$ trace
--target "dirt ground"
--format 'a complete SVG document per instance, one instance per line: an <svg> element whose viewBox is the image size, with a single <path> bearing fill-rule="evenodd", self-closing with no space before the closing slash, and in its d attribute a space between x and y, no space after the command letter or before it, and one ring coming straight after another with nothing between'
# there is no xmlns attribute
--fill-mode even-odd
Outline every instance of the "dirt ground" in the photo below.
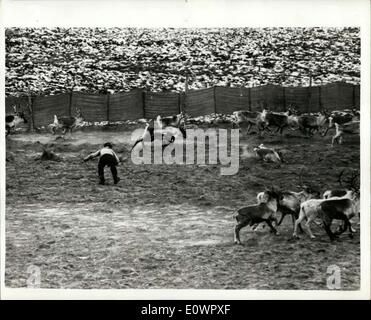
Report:
<svg viewBox="0 0 371 320"><path fill-rule="evenodd" d="M255 135L241 135L240 142L247 147L241 148L239 173L232 176L220 176L220 165L134 165L130 158L130 131L111 130L107 131L80 131L63 140L49 134L14 134L7 139L6 186L6 287L27 287L28 266L40 267L42 288L130 288L261 289L326 289L327 267L334 264L340 267L342 290L357 290L360 285L360 244L358 219L353 223L358 233L351 240L346 233L333 243L319 226L311 227L317 238L312 240L305 234L294 240L291 220L288 216L279 229L281 235L275 236L266 227L255 232L245 227L241 232L242 245L233 244L234 212L241 206L255 203L256 195L267 186L273 185L289 190L300 190L298 174L303 167L303 180L323 191L331 187L337 187L336 175L344 168L359 168L359 137L348 138L342 146L330 147L330 136L324 137L303 138L297 133L286 133L283 137L266 135L262 139ZM97 159L83 164L82 158L100 147L104 141L113 141L123 161L118 168L121 180L118 185L113 185L108 168L106 174L108 185L99 186L97 176ZM259 162L250 151L261 142L282 152L285 162L280 165ZM50 148L61 157L61 161L45 161L35 160L42 150L37 141L48 143Z"/></svg>

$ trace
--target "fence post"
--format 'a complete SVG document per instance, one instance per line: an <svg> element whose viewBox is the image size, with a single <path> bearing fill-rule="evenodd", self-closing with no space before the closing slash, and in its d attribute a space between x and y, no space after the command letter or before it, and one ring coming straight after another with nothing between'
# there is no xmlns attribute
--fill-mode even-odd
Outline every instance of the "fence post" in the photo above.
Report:
<svg viewBox="0 0 371 320"><path fill-rule="evenodd" d="M353 88L352 93L352 108L356 108L356 101L355 96L356 96L355 92L356 92L355 86L353 83L352 88Z"/></svg>
<svg viewBox="0 0 371 320"><path fill-rule="evenodd" d="M28 95L28 106L31 117L30 118L30 130L33 132L35 128L34 123L34 116L33 103L33 99L31 95Z"/></svg>
<svg viewBox="0 0 371 320"><path fill-rule="evenodd" d="M249 87L248 90L248 103L249 111L253 110L252 109L251 104L251 87Z"/></svg>
<svg viewBox="0 0 371 320"><path fill-rule="evenodd" d="M108 91L106 98L106 104L107 108L106 113L107 121L109 121L109 117L110 101L110 94Z"/></svg>
<svg viewBox="0 0 371 320"><path fill-rule="evenodd" d="M184 100L184 108L186 111L187 113L188 105L188 99L189 83L189 74L187 71L186 76L185 83Z"/></svg>
<svg viewBox="0 0 371 320"><path fill-rule="evenodd" d="M73 93L72 89L69 93L69 115L71 118L72 114L72 103L73 97Z"/></svg>
<svg viewBox="0 0 371 320"><path fill-rule="evenodd" d="M214 111L215 115L217 113L216 100L216 86L213 87L213 92L214 106Z"/></svg>
<svg viewBox="0 0 371 320"><path fill-rule="evenodd" d="M318 87L319 89L319 95L318 93L319 99L319 106L321 111L322 109L322 85Z"/></svg>
<svg viewBox="0 0 371 320"><path fill-rule="evenodd" d="M310 81L308 89L309 90L308 95L308 102L307 111L309 114L312 110L311 111L312 101L312 77L310 77Z"/></svg>
<svg viewBox="0 0 371 320"><path fill-rule="evenodd" d="M142 91L142 106L143 114L143 118L146 118L145 106L146 104L145 99L146 101L146 91Z"/></svg>
<svg viewBox="0 0 371 320"><path fill-rule="evenodd" d="M287 107L286 104L286 89L283 85L282 87L283 95L283 104L284 110L285 112Z"/></svg>
<svg viewBox="0 0 371 320"><path fill-rule="evenodd" d="M181 99L181 92L176 93L178 94L178 113L180 114L182 112Z"/></svg>

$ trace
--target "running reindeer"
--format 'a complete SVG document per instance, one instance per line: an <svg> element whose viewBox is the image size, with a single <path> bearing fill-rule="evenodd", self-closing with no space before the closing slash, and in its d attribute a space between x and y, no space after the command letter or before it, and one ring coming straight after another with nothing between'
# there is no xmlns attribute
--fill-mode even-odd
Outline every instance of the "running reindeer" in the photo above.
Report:
<svg viewBox="0 0 371 320"><path fill-rule="evenodd" d="M152 119L148 121L144 130L142 136L137 139L131 149L132 151L138 143L142 143L142 147L145 140L153 142L155 137L155 128L161 132L163 141L165 146L175 141L175 137L180 133L181 133L184 139L186 136L186 132L184 128L184 122L186 115L183 111L179 114L174 116L162 117L159 114L156 119Z"/></svg>
<svg viewBox="0 0 371 320"><path fill-rule="evenodd" d="M356 170L348 180L352 187L353 190L347 192L342 196L335 196L323 199L311 199L301 204L300 209L299 217L296 221L293 236L297 238L297 228L304 219L307 219L305 226L311 238L314 239L315 237L310 228L310 224L317 218L321 218L323 226L331 241L333 241L339 235L349 229L349 236L352 238L355 231L352 227L350 219L357 215L359 216L360 204L360 196L359 189L356 188L355 184L358 174ZM342 220L343 223L334 234L331 229L332 220ZM333 193L329 190L324 193L331 194Z"/></svg>
<svg viewBox="0 0 371 320"><path fill-rule="evenodd" d="M264 222L270 227L271 231L277 235L279 234L277 230L273 225L272 222L277 222L276 214L277 210L278 198L278 194L272 189L264 192L265 201L254 205L250 205L237 210L237 212L234 216L237 222L234 232L234 240L236 244L241 244L240 237L240 231L243 227L248 226L252 226Z"/></svg>
<svg viewBox="0 0 371 320"><path fill-rule="evenodd" d="M49 125L51 128L53 135L55 135L58 129L62 129L62 133L63 139L68 131L69 131L71 136L72 136L72 130L81 125L84 121L84 119L82 115L81 110L77 109L76 110L77 117L67 116L62 116L58 117L57 115L54 115L54 120L53 124Z"/></svg>

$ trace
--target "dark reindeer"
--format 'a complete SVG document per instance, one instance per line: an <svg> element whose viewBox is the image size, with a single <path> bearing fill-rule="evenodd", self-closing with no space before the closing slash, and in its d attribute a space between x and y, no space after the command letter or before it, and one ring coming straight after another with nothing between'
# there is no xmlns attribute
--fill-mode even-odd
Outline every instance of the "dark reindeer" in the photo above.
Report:
<svg viewBox="0 0 371 320"><path fill-rule="evenodd" d="M78 116L74 117L66 116L57 117L57 115L54 115L54 121L52 125L51 124L51 129L54 136L56 133L57 129L62 129L62 132L63 138L68 131L69 131L72 137L72 132L77 126L81 125L84 120L84 119L80 110L76 110Z"/></svg>

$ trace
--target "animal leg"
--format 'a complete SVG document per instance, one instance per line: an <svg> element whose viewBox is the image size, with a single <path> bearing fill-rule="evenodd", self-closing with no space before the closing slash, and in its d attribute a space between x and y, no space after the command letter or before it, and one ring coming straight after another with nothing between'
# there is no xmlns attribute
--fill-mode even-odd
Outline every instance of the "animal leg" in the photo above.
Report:
<svg viewBox="0 0 371 320"><path fill-rule="evenodd" d="M234 235L234 243L237 244L241 244L240 237L239 233L242 228L246 226L249 222L247 221L242 221L244 222L240 222L235 226Z"/></svg>
<svg viewBox="0 0 371 320"><path fill-rule="evenodd" d="M336 235L332 232L330 227L331 225L331 220L325 219L324 218L323 223L324 227L326 232L330 238L331 242L332 241L336 238Z"/></svg>
<svg viewBox="0 0 371 320"><path fill-rule="evenodd" d="M298 216L294 211L291 215L292 219L293 227L295 227L295 222ZM300 223L298 226L301 233L304 233L304 231Z"/></svg>
<svg viewBox="0 0 371 320"><path fill-rule="evenodd" d="M274 228L270 219L268 219L264 221L268 224L268 225L273 233L275 233L275 235L279 235L279 233L276 228Z"/></svg>
<svg viewBox="0 0 371 320"><path fill-rule="evenodd" d="M301 208L298 215L294 212L293 212L292 216L294 217L298 216L294 224L294 230L293 237L298 238L297 234L297 230L298 226L299 226L302 233L304 232L301 226L301 222L306 218L306 214L304 210L304 208Z"/></svg>
<svg viewBox="0 0 371 320"><path fill-rule="evenodd" d="M131 152L137 144L141 142L143 142L143 138L139 138L134 144L131 149Z"/></svg>
<svg viewBox="0 0 371 320"><path fill-rule="evenodd" d="M298 219L295 221L294 228L293 237L295 238L299 237L297 235L297 229L303 219L304 219L305 215L300 214Z"/></svg>
<svg viewBox="0 0 371 320"><path fill-rule="evenodd" d="M311 218L308 218L308 219L305 225L309 234L311 239L314 239L315 237L311 230L310 225L312 221L311 222Z"/></svg>
<svg viewBox="0 0 371 320"><path fill-rule="evenodd" d="M355 230L352 228L350 220L347 218L346 219L346 224L348 225L349 231L349 236L352 240L353 237L353 234Z"/></svg>
<svg viewBox="0 0 371 320"><path fill-rule="evenodd" d="M281 225L281 224L283 220L286 215L286 213L281 212L281 216L279 222L277 224L278 226ZM295 221L294 222L295 224Z"/></svg>
<svg viewBox="0 0 371 320"><path fill-rule="evenodd" d="M335 134L332 139L332 145L333 147L335 142L339 143L339 140L340 134Z"/></svg>

